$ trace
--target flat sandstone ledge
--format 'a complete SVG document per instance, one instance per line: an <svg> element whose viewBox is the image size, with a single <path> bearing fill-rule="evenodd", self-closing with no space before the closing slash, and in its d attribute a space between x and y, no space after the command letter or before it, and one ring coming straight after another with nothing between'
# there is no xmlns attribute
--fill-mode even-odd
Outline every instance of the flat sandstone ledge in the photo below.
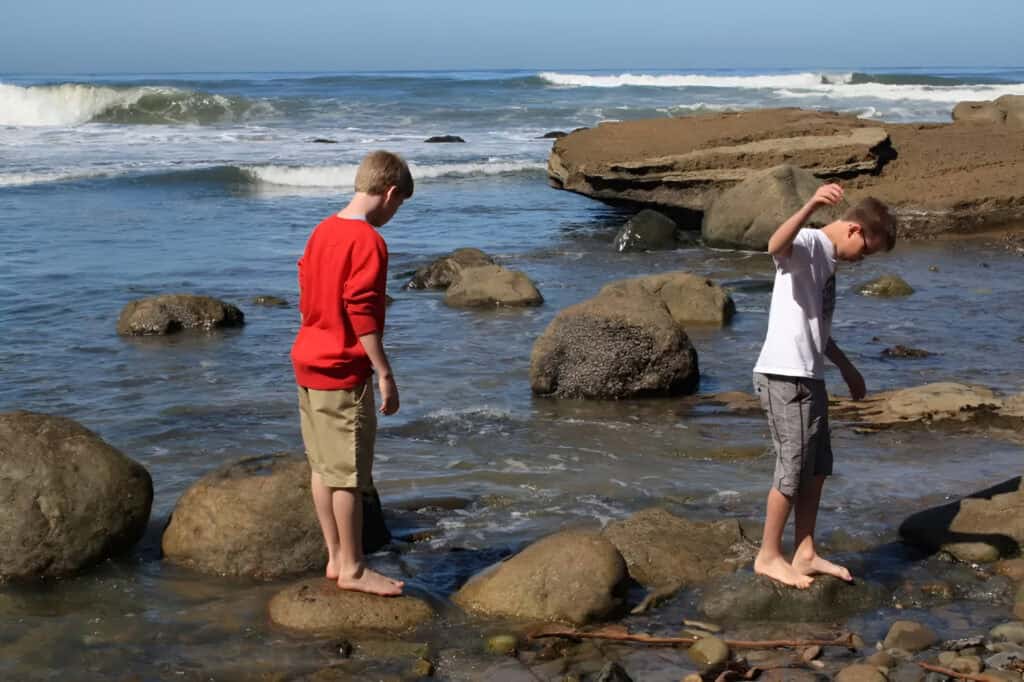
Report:
<svg viewBox="0 0 1024 682"><path fill-rule="evenodd" d="M892 124L831 113L791 109L756 110L603 124L565 136L554 143L547 169L552 185L605 201L657 207L682 213L705 211L720 193L757 172L783 163L803 168L823 179L840 179L849 190L851 202L871 193L894 206L900 218L902 238L926 238L946 233L963 234L1024 224L1024 139L1019 128L1003 125L951 124Z"/></svg>

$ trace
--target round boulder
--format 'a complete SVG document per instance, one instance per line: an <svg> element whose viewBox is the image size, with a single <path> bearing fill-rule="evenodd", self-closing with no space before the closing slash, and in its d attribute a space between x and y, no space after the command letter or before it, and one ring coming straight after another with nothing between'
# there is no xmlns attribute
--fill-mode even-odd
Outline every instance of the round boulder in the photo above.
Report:
<svg viewBox="0 0 1024 682"><path fill-rule="evenodd" d="M600 294L631 298L652 296L664 304L672 317L678 324L685 325L695 324L721 326L727 324L735 313L735 304L728 292L708 278L681 271L676 271L615 281L602 288Z"/></svg>
<svg viewBox="0 0 1024 682"><path fill-rule="evenodd" d="M458 280L465 269L495 264L494 259L480 250L473 248L462 248L439 258L417 270L404 288L411 289L446 289Z"/></svg>
<svg viewBox="0 0 1024 682"><path fill-rule="evenodd" d="M656 211L649 209L644 209L631 218L620 230L616 236L613 243L616 250L620 252L626 252L673 249L677 246L676 235L677 225L672 219Z"/></svg>
<svg viewBox="0 0 1024 682"><path fill-rule="evenodd" d="M533 347L530 370L531 388L535 394L567 398L614 399L693 393L700 381L697 354L682 326L674 319L668 306L659 298L638 289L626 291L609 291L559 312Z"/></svg>
<svg viewBox="0 0 1024 682"><path fill-rule="evenodd" d="M907 620L898 620L893 623L884 640L883 645L884 649L899 649L914 653L928 648L938 643L939 638L931 628L923 624Z"/></svg>
<svg viewBox="0 0 1024 682"><path fill-rule="evenodd" d="M71 419L23 411L0 413L0 580L57 577L70 575L133 545L144 533L150 514L153 497L152 479L146 469L111 446L94 433Z"/></svg>
<svg viewBox="0 0 1024 682"><path fill-rule="evenodd" d="M533 306L543 304L543 298L533 282L523 272L507 269L498 265L483 265L462 270L461 275L447 290L444 302L451 307Z"/></svg>
<svg viewBox="0 0 1024 682"><path fill-rule="evenodd" d="M845 619L850 615L880 607L886 600L885 590L879 585L862 580L850 584L830 576L818 576L809 589L799 590L788 587L768 578L749 573L737 573L710 584L705 590L701 608L712 620L727 621L751 621L755 620L803 622L819 622Z"/></svg>
<svg viewBox="0 0 1024 682"><path fill-rule="evenodd" d="M653 508L634 513L629 519L609 523L602 532L616 547L625 559L631 577L645 587L680 586L702 582L710 578L728 574L752 560L757 548L745 538L737 520L726 520L710 522L692 521L676 516L661 508Z"/></svg>
<svg viewBox="0 0 1024 682"><path fill-rule="evenodd" d="M284 589L272 598L269 605L270 618L276 624L289 629L309 634L324 635L375 631L393 633L408 631L434 617L434 610L426 601L410 596L385 597L340 589L332 582L319 577L301 581Z"/></svg>
<svg viewBox="0 0 1024 682"><path fill-rule="evenodd" d="M882 298L909 296L914 293L914 289L903 279L895 275L884 275L863 284L858 287L858 293L867 296L884 297Z"/></svg>
<svg viewBox="0 0 1024 682"><path fill-rule="evenodd" d="M166 335L186 329L211 330L217 328L234 327L244 325L244 315L237 307L210 297L185 294L168 294L132 301L123 308L117 324L117 332L121 335Z"/></svg>
<svg viewBox="0 0 1024 682"><path fill-rule="evenodd" d="M955 105L952 111L952 117L955 122L962 123L991 125L1004 123L1007 113L991 101L962 101Z"/></svg>
<svg viewBox="0 0 1024 682"><path fill-rule="evenodd" d="M876 666L865 664L854 664L841 669L837 674L835 678L836 682L887 682L889 677Z"/></svg>
<svg viewBox="0 0 1024 682"><path fill-rule="evenodd" d="M1021 476L1004 482L951 503L924 510L909 517L900 525L899 532L904 541L931 551L943 550L964 561L995 561L1002 557L1016 556L1024 544L1024 489Z"/></svg>
<svg viewBox="0 0 1024 682"><path fill-rule="evenodd" d="M547 537L529 546L521 552L473 577L453 597L453 601L465 610L487 615L551 621L562 621L580 625L614 615L622 609L628 577L625 562L613 545L599 534L581 531L563 531Z"/></svg>
<svg viewBox="0 0 1024 682"><path fill-rule="evenodd" d="M715 199L704 215L701 233L706 244L721 247L766 251L769 238L782 222L802 207L814 194L823 181L810 172L790 165L780 165L754 174L724 192ZM845 201L837 206L824 208L816 212L806 224L810 227L821 227L839 218L848 206Z"/></svg>
<svg viewBox="0 0 1024 682"><path fill-rule="evenodd" d="M163 553L168 560L209 574L270 578L323 568L326 563L326 551L311 497L309 463L304 457L279 454L244 459L206 475L187 490L178 502L162 538ZM381 513L379 498L375 493L363 495L364 528L363 532L364 552L372 553L391 540Z"/></svg>

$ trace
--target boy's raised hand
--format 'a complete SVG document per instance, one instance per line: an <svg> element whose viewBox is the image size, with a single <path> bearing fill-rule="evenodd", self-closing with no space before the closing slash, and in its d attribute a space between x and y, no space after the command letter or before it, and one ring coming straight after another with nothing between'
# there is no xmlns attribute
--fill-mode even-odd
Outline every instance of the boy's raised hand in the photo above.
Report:
<svg viewBox="0 0 1024 682"><path fill-rule="evenodd" d="M830 183L821 186L817 189L810 202L815 208L828 205L835 205L842 201L844 194L843 188L837 183Z"/></svg>

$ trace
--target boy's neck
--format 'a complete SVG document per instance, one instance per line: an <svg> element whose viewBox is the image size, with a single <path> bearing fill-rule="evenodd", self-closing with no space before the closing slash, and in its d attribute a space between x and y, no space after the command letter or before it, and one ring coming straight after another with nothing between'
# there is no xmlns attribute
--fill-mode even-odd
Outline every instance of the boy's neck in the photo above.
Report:
<svg viewBox="0 0 1024 682"><path fill-rule="evenodd" d="M367 216L381 205L381 197L367 194L361 192L357 192L346 206L336 214L339 218L367 221Z"/></svg>
<svg viewBox="0 0 1024 682"><path fill-rule="evenodd" d="M847 228L847 221L836 220L821 228L821 232L831 241L834 247L837 246L842 234Z"/></svg>

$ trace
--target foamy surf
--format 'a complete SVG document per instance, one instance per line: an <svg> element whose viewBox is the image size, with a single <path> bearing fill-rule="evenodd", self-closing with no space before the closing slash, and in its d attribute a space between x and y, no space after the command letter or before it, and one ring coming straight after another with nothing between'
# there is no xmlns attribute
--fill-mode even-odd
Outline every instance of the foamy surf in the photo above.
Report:
<svg viewBox="0 0 1024 682"><path fill-rule="evenodd" d="M300 166L296 167L279 165L245 166L240 168L254 183L289 187L312 188L347 188L353 186L357 167L354 163L334 166ZM477 163L461 163L430 165L409 163L415 180L482 176L490 176L538 171L545 169L544 163L526 161L492 161Z"/></svg>
<svg viewBox="0 0 1024 682"><path fill-rule="evenodd" d="M538 77L550 84L559 86L609 88L630 86L668 88L698 87L723 88L775 89L782 88L808 88L825 83L848 83L853 77L853 73L837 74L830 74L819 72L808 72L793 74L737 76L689 74L638 74L626 73L614 75L594 75L551 72L541 72Z"/></svg>
<svg viewBox="0 0 1024 682"><path fill-rule="evenodd" d="M160 86L116 87L76 83L24 86L0 83L0 126L76 126L91 122L131 124L200 124L235 120L255 111L262 115L271 115L275 112L270 104L259 102L254 103L240 98Z"/></svg>

